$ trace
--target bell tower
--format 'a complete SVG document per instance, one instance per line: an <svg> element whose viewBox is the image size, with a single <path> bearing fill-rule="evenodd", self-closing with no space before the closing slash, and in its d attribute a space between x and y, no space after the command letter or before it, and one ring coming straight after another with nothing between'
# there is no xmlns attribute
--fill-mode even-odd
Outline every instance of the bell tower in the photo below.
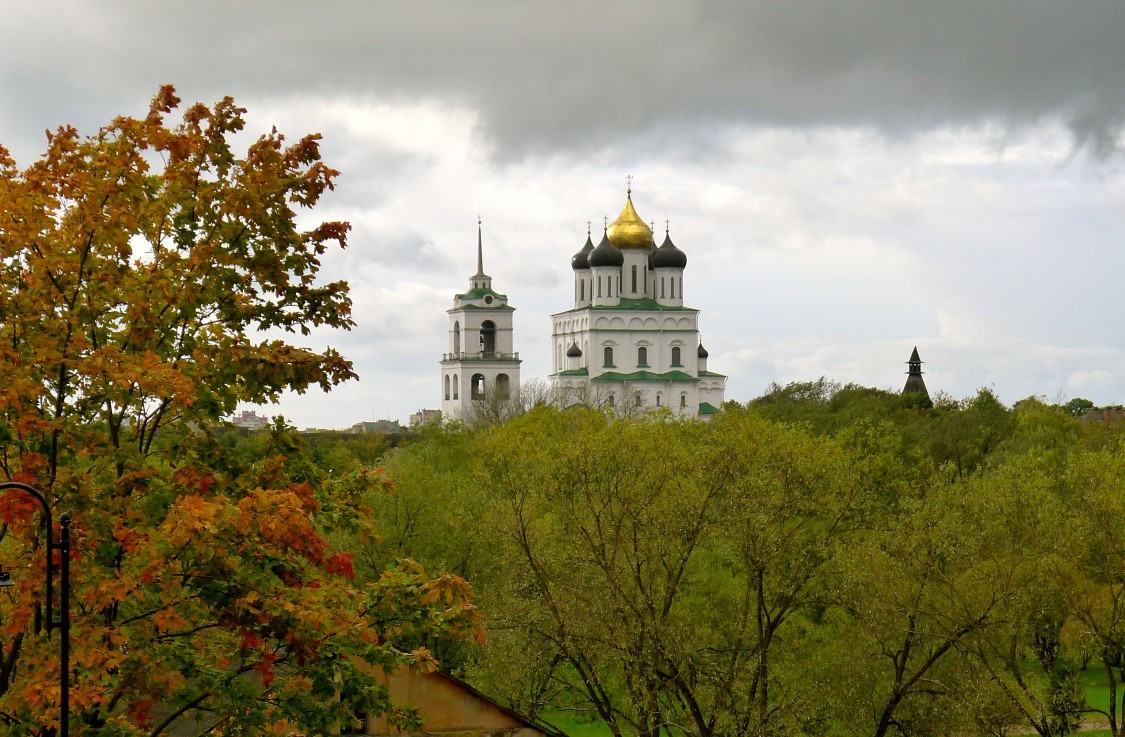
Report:
<svg viewBox="0 0 1125 737"><path fill-rule="evenodd" d="M462 419L470 411L473 402L489 399L507 399L520 386L520 359L513 346L513 307L509 306L507 296L492 290L492 278L484 273L481 222L478 217L477 270L470 278L470 287L467 292L455 295L453 307L447 311L449 318L449 333L448 352L443 355L441 362L442 415L444 419Z"/></svg>

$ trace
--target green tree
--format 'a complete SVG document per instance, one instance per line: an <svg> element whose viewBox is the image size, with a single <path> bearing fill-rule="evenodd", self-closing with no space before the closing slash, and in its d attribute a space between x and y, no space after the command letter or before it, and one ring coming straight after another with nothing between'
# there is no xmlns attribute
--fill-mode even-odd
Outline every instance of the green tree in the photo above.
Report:
<svg viewBox="0 0 1125 737"><path fill-rule="evenodd" d="M1062 408L1073 417L1080 418L1085 415L1088 411L1094 407L1094 403L1090 400L1076 397L1068 401Z"/></svg>
<svg viewBox="0 0 1125 737"><path fill-rule="evenodd" d="M432 629L471 631L475 617L462 580L428 577L418 565L404 564L363 587L355 581L350 552L331 548L325 530L347 528L360 538L372 535L361 499L385 481L372 473L331 480L299 458L285 428L275 428L266 453L249 463L236 462L209 430L241 402L267 403L286 391L330 387L353 376L350 363L333 350L315 351L289 342L288 335L351 326L347 284L319 280L320 258L332 244L344 246L347 224L327 222L303 231L297 217L332 186L337 173L321 162L316 134L290 142L276 131L261 136L240 156L230 141L244 126L243 111L230 100L189 106L175 126L165 122L180 102L165 86L142 119L120 117L88 139L65 127L48 136L47 153L22 172L0 148L0 367L6 382L0 397L0 473L43 490L54 508L73 512L72 703L78 735L162 734L179 716L202 715L230 733L327 732L354 724L356 710L391 710L367 663L393 665L406 659L387 644L397 632ZM55 644L36 630L36 600L42 590L42 533L31 508L11 496L4 500L0 563L22 579L14 597L0 600L0 718L8 735L49 734L57 711Z"/></svg>
<svg viewBox="0 0 1125 737"><path fill-rule="evenodd" d="M1078 540L1072 536L1067 504L1059 494L1052 467L1043 465L1034 452L1024 456L1010 458L963 484L963 504L966 512L958 527L978 539L980 547L975 554L979 583L997 603L986 626L975 631L965 650L980 665L1024 723L1044 737L1075 732L1086 708L1079 690L1078 676L1082 661L1081 652L1068 644L1062 630L1069 617L1066 577L1058 574L1079 551Z"/></svg>
<svg viewBox="0 0 1125 737"><path fill-rule="evenodd" d="M826 569L869 507L841 449L831 440L813 437L798 428L774 426L741 409L704 423L658 418L617 418L583 409L560 411L541 408L489 432L479 452L480 483L493 493L492 513L484 521L493 534L502 578L483 578L481 599L489 604L493 643L509 638L550 664L560 690L605 721L614 733L651 736L678 731L702 737L782 733L800 725L810 695L800 688L805 619L824 605Z"/></svg>
<svg viewBox="0 0 1125 737"><path fill-rule="evenodd" d="M1008 436L1014 426L1010 412L989 388L981 388L975 397L958 402L935 401L935 407L925 431L931 455L936 464L946 466L959 477L966 476L978 469Z"/></svg>
<svg viewBox="0 0 1125 737"><path fill-rule="evenodd" d="M1102 712L1114 737L1125 735L1125 591L1125 500L1121 492L1125 484L1125 446L1119 446L1078 454L1073 457L1067 474L1068 504L1073 516L1067 534L1085 543L1080 555L1055 557L1052 566L1068 599L1069 621L1066 628L1085 650L1092 654L1106 674L1109 690L1108 708Z"/></svg>
<svg viewBox="0 0 1125 737"><path fill-rule="evenodd" d="M982 669L962 655L982 631L992 626L1006 592L999 587L1012 575L1007 560L995 556L993 536L1006 534L989 520L982 520L974 493L961 485L938 482L920 494L903 500L896 514L883 529L873 529L856 543L841 560L839 611L833 613L830 655L835 661L829 672L831 680L852 684L848 690L834 693L837 719L857 730L879 736L890 734L943 734L972 731L982 717L971 705L982 701L992 707L991 720L1017 718L1014 709L991 706L1003 702L996 693L982 695L979 685L988 681Z"/></svg>

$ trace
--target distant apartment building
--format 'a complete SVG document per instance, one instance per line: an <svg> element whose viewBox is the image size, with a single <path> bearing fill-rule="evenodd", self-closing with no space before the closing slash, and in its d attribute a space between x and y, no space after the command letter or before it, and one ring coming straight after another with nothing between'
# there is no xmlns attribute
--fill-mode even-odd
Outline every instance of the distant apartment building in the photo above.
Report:
<svg viewBox="0 0 1125 737"><path fill-rule="evenodd" d="M242 412L231 420L232 424L236 427L251 430L257 430L262 429L269 425L269 419L258 415L255 411L247 410Z"/></svg>
<svg viewBox="0 0 1125 737"><path fill-rule="evenodd" d="M361 422L351 426L348 431L352 433L365 433L372 432L384 434L391 434L403 432L404 429L397 420L376 420L378 421Z"/></svg>
<svg viewBox="0 0 1125 737"><path fill-rule="evenodd" d="M409 426L412 428L427 424L438 422L441 420L442 414L440 410L432 409L421 409L416 412L411 414L409 418Z"/></svg>

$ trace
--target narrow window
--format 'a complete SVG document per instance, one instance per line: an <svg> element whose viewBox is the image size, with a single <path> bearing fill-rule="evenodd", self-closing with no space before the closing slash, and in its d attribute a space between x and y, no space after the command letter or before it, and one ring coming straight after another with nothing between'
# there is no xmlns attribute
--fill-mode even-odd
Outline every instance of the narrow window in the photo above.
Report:
<svg viewBox="0 0 1125 737"><path fill-rule="evenodd" d="M600 297L602 296L602 278L600 274L598 277L598 281L597 296Z"/></svg>
<svg viewBox="0 0 1125 737"><path fill-rule="evenodd" d="M613 351L612 347L604 347L604 363L603 361L605 367L613 367Z"/></svg>
<svg viewBox="0 0 1125 737"><path fill-rule="evenodd" d="M639 393L635 395L635 406L637 407L641 407L642 405L642 398L640 394Z"/></svg>
<svg viewBox="0 0 1125 737"><path fill-rule="evenodd" d="M647 347L638 347L638 367L644 367L648 365L647 358Z"/></svg>
<svg viewBox="0 0 1125 737"><path fill-rule="evenodd" d="M444 379L444 399L449 401L450 397L450 378L447 374Z"/></svg>
<svg viewBox="0 0 1125 737"><path fill-rule="evenodd" d="M461 352L461 341L459 321L455 321L453 331L453 340L454 344L453 349L455 356Z"/></svg>
<svg viewBox="0 0 1125 737"><path fill-rule="evenodd" d="M684 409L687 405L687 399L686 394L681 394L680 399L680 407Z"/></svg>
<svg viewBox="0 0 1125 737"><path fill-rule="evenodd" d="M458 375L454 374L452 384L452 398L455 400L459 399L459 388Z"/></svg>
<svg viewBox="0 0 1125 737"><path fill-rule="evenodd" d="M632 292L635 293L637 292L637 280L638 272L637 265L632 265L631 270Z"/></svg>
<svg viewBox="0 0 1125 737"><path fill-rule="evenodd" d="M585 292L584 288L585 284L584 279L580 279L580 301L585 301Z"/></svg>
<svg viewBox="0 0 1125 737"><path fill-rule="evenodd" d="M610 394L608 398L608 405L611 407L615 406L615 399L614 395Z"/></svg>
<svg viewBox="0 0 1125 737"><path fill-rule="evenodd" d="M660 281L660 297L663 299L665 296L665 279L662 277Z"/></svg>
<svg viewBox="0 0 1125 737"><path fill-rule="evenodd" d="M662 403L662 398L660 393L657 393L656 398L656 407L660 407Z"/></svg>
<svg viewBox="0 0 1125 737"><path fill-rule="evenodd" d="M671 354L672 362L671 360L672 366L681 366L681 355L679 347L673 347Z"/></svg>
<svg viewBox="0 0 1125 737"><path fill-rule="evenodd" d="M485 394L485 377L481 374L473 374L471 381L471 400L479 400L484 398Z"/></svg>

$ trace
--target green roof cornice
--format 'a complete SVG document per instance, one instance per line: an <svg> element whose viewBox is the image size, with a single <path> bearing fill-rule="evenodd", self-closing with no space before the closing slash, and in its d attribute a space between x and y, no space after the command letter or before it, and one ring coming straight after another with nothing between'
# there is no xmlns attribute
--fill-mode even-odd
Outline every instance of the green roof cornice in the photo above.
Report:
<svg viewBox="0 0 1125 737"><path fill-rule="evenodd" d="M622 298L618 305L602 305L573 308L556 314L563 314L590 310L599 312L614 311L658 311L699 313L698 309L680 306L659 305L655 300L647 298L633 299Z"/></svg>
<svg viewBox="0 0 1125 737"><path fill-rule="evenodd" d="M447 310L447 313L451 313L462 310L500 311L509 311L514 312L516 308L506 305L492 305L486 306L471 304L464 304Z"/></svg>
<svg viewBox="0 0 1125 737"><path fill-rule="evenodd" d="M633 373L606 372L597 376L592 379L596 381L619 382L655 381L674 382L697 382L697 378L682 371L672 371L664 373L658 373L647 371L638 371Z"/></svg>
<svg viewBox="0 0 1125 737"><path fill-rule="evenodd" d="M506 300L508 296L496 292L489 288L475 288L463 294L456 295L457 299L465 300L482 299L486 296L490 295L498 299Z"/></svg>

